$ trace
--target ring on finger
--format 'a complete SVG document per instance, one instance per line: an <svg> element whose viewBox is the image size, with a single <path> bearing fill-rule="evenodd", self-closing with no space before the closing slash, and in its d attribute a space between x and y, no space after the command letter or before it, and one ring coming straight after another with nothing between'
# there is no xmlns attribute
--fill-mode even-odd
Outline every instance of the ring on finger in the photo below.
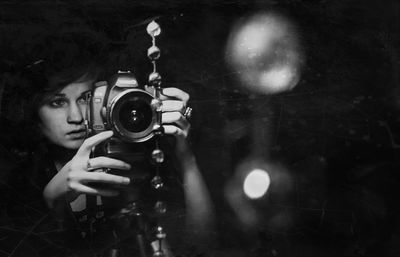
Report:
<svg viewBox="0 0 400 257"><path fill-rule="evenodd" d="M190 107L186 107L184 111L183 116L188 120L191 118L193 109Z"/></svg>
<svg viewBox="0 0 400 257"><path fill-rule="evenodd" d="M95 169L91 164L91 161L90 163L91 159L88 159L87 162L87 166L86 164L87 170L87 171L91 171Z"/></svg>

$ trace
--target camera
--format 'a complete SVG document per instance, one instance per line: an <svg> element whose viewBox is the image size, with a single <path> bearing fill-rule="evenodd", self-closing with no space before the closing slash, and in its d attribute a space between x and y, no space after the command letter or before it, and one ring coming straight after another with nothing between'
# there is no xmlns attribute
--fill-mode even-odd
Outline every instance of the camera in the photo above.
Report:
<svg viewBox="0 0 400 257"><path fill-rule="evenodd" d="M160 167L164 160L164 153L161 149L161 137L164 133L161 120L162 111L161 92L161 77L156 68L156 61L160 56L160 50L155 44L155 39L161 32L159 25L153 20L147 27L147 31L152 39L152 45L148 50L148 56L153 66L153 70L150 74L148 82L150 87L141 88L134 74L129 71L120 71L108 81L102 81L95 83L93 90L87 96L88 108L86 108L86 119L87 134L94 135L111 129L114 133L112 137L95 146L91 152L92 157L105 156L131 164L132 170L102 169L106 172L131 178L129 186L114 185L108 183L88 182L95 183L97 188L109 189L110 187L119 190L118 197L106 198L100 198L104 209L104 216L109 217L110 223L113 227L113 236L118 248L119 236L124 236L132 231L136 231L136 236L139 245L141 256L146 256L145 235L149 232L147 227L144 213L153 213L160 215L166 212L165 204L159 199L164 183L160 175ZM161 246L166 235L161 226L156 226L155 234L148 242L158 240L159 249L154 249L152 256L164 256ZM148 202L156 201L153 207L149 206ZM155 190L146 190L150 186Z"/></svg>
<svg viewBox="0 0 400 257"><path fill-rule="evenodd" d="M155 98L152 93L140 87L134 74L129 71L118 71L108 82L104 81L97 82L94 87L89 98L89 107L86 114L87 126L90 134L94 135L107 130L112 130L114 134L111 139L96 146L92 153L96 156L106 156L122 160L135 166L135 170L134 174L140 177L148 175L148 171L140 172L140 166L145 171L147 167L146 162L151 154L151 150L154 149L154 143L152 139L160 128L158 121L161 114L157 112L157 107L160 103ZM131 179L133 174L130 174Z"/></svg>
<svg viewBox="0 0 400 257"><path fill-rule="evenodd" d="M156 124L156 112L153 103L154 98L152 94L145 90L140 88L135 76L129 71L118 71L118 74L111 79L109 85L106 81L97 82L91 96L90 107L89 126L93 134L97 134L106 130L112 129L117 137L123 141L137 143L146 141L154 136L153 126Z"/></svg>

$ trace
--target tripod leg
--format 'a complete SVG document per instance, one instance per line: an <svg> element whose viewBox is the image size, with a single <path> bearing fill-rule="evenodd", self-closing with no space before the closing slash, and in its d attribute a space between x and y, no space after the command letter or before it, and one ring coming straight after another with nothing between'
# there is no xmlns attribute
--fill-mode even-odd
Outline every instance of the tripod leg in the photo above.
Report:
<svg viewBox="0 0 400 257"><path fill-rule="evenodd" d="M145 240L146 242L144 235L142 233L138 233L136 236L138 247L139 247L140 257L147 257L146 253Z"/></svg>

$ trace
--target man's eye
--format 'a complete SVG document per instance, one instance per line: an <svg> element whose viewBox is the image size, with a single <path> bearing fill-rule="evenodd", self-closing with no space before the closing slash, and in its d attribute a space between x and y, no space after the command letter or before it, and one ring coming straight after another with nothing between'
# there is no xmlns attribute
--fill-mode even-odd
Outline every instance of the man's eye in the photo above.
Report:
<svg viewBox="0 0 400 257"><path fill-rule="evenodd" d="M49 105L52 107L61 107L67 104L67 101L64 99L57 99L50 101Z"/></svg>

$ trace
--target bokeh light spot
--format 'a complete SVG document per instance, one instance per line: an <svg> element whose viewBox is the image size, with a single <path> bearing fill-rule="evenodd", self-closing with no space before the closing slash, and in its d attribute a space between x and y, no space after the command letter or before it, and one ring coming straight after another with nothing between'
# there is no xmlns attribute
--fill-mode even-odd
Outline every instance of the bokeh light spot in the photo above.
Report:
<svg viewBox="0 0 400 257"><path fill-rule="evenodd" d="M262 197L267 191L269 187L270 183L270 178L269 174L265 171L260 169L256 169L252 171L246 176L246 177L243 184L243 189L246 196L252 199L254 199Z"/></svg>
<svg viewBox="0 0 400 257"><path fill-rule="evenodd" d="M296 86L299 81L301 73L301 65L303 61L303 56L301 47L299 41L299 37L294 24L287 18L276 13L267 13L261 12L253 15L244 20L239 21L231 33L227 45L226 51L228 63L238 76L244 88L257 93L268 94L275 94L291 90Z"/></svg>

